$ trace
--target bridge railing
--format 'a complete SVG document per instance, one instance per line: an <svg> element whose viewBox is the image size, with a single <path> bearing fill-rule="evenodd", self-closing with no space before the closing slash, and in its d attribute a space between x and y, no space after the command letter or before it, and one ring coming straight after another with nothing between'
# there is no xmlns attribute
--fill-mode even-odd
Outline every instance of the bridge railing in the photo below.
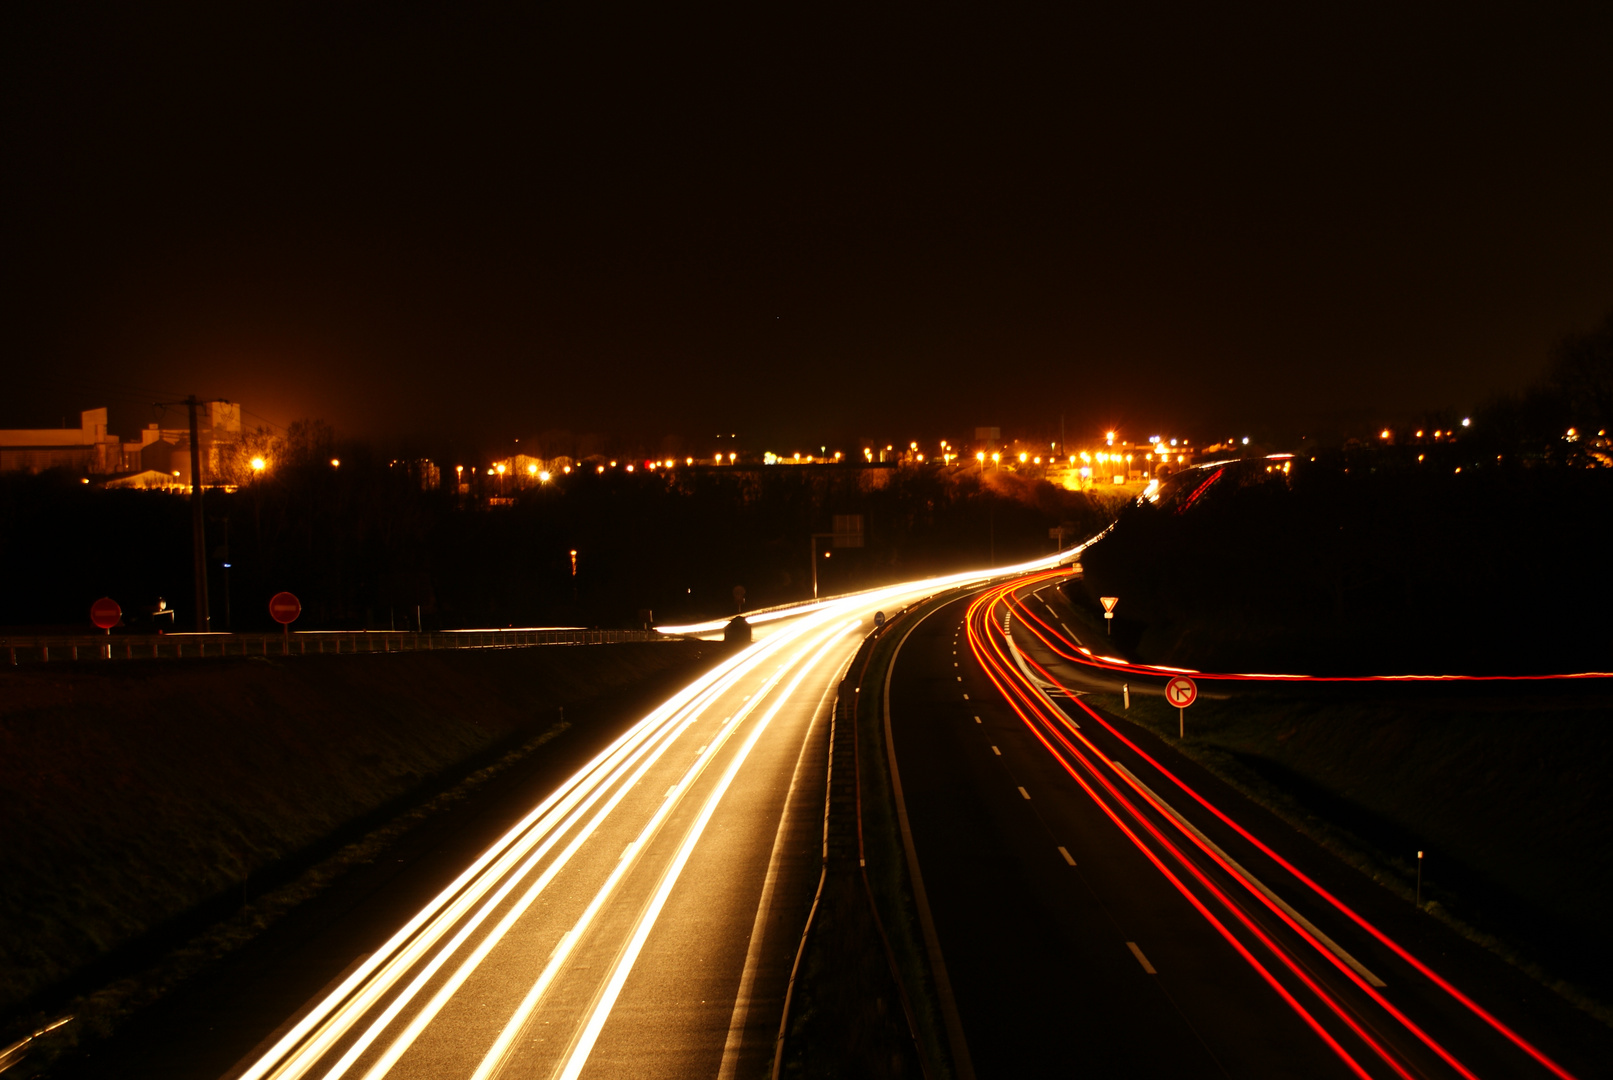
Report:
<svg viewBox="0 0 1613 1080"><path fill-rule="evenodd" d="M284 634L268 633L224 634L105 634L0 636L0 661L12 664L80 660L193 659L252 656L274 656L373 653L669 641L679 638L649 630L578 629L500 629L420 633L388 631L320 631Z"/></svg>

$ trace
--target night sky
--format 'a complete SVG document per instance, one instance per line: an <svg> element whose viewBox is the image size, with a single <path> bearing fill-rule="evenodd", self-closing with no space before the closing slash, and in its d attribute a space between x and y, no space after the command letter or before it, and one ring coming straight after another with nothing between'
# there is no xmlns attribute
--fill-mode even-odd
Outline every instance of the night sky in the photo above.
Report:
<svg viewBox="0 0 1613 1080"><path fill-rule="evenodd" d="M4 139L5 385L0 426L43 425L105 403L125 434L155 416L144 402L192 392L243 401L250 423L319 416L350 436L503 439L557 429L704 440L720 430L784 451L840 440L968 435L978 423L1018 436L1121 424L1134 435L1288 432L1471 406L1537 376L1557 338L1593 326L1613 303L1613 4L1088 5L1033 13L877 5L693 12L690 5L527 4L471 15L464 5L325 3L300 5L6 5Z"/></svg>

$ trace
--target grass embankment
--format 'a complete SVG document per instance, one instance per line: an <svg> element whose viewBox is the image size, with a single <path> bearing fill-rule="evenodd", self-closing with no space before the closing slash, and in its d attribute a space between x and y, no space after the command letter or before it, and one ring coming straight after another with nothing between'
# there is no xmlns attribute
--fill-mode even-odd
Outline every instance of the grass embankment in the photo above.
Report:
<svg viewBox="0 0 1613 1080"><path fill-rule="evenodd" d="M1613 936L1604 919L1613 889L1613 793L1602 775L1613 748L1613 690L1601 683L1311 684L1282 686L1202 682L1200 699L1185 712L1186 740L1178 741L1178 711L1134 686L1129 712L1117 693L1090 693L1087 703L1154 733L1409 901L1414 897L1417 850L1425 851L1422 894L1431 911L1605 1019L1613 1018ZM1097 619L1075 612L1088 634L1101 634Z"/></svg>
<svg viewBox="0 0 1613 1080"><path fill-rule="evenodd" d="M695 641L648 644L243 660L61 664L0 671L0 867L0 1012L15 1021L125 975L348 843L420 806L470 773L496 771L501 756L532 750L560 727L560 712L656 679L672 679L715 657L721 648Z"/></svg>
<svg viewBox="0 0 1613 1080"><path fill-rule="evenodd" d="M841 786L854 761L850 752L831 751L833 765L828 826L830 857L822 898L811 926L796 985L784 1052L784 1074L792 1076L902 1077L923 1074L938 1079L955 1075L935 983L923 938L897 816L885 740L882 689L899 639L933 602L913 606L864 647L851 666L837 709L837 746L850 751L845 724L854 716L867 885L857 862L855 788Z"/></svg>

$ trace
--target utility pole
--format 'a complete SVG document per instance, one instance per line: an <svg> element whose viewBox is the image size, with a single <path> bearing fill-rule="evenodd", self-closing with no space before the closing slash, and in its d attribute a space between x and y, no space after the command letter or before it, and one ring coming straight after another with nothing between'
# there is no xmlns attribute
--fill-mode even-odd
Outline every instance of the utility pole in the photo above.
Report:
<svg viewBox="0 0 1613 1080"><path fill-rule="evenodd" d="M190 452L192 488L191 498L196 609L196 629L198 633L208 633L210 618L207 585L205 527L203 507L203 481L199 440L198 407L202 404L193 393L186 401L189 411Z"/></svg>
<svg viewBox="0 0 1613 1080"><path fill-rule="evenodd" d="M192 513L194 590L196 599L196 632L207 633L210 627L206 560L205 523L203 504L203 479L199 438L198 408L205 403L192 394L180 402L156 403L160 405L183 405L188 407L191 475L192 482L190 498Z"/></svg>

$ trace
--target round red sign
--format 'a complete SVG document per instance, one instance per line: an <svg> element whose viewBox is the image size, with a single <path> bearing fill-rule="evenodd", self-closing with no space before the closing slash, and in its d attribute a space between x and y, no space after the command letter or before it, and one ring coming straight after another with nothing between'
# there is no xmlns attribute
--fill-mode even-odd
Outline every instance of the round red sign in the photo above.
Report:
<svg viewBox="0 0 1613 1080"><path fill-rule="evenodd" d="M121 608L115 601L109 598L101 598L92 604L90 611L91 620L98 628L109 630L119 624L121 620Z"/></svg>
<svg viewBox="0 0 1613 1080"><path fill-rule="evenodd" d="M1165 694L1169 703L1184 708L1194 703L1197 695L1197 687L1193 680L1184 676L1177 676L1166 683Z"/></svg>
<svg viewBox="0 0 1613 1080"><path fill-rule="evenodd" d="M274 595L269 602L269 612L276 621L282 624L289 624L296 620L300 614L301 608L300 602L297 597L289 592L282 591Z"/></svg>

